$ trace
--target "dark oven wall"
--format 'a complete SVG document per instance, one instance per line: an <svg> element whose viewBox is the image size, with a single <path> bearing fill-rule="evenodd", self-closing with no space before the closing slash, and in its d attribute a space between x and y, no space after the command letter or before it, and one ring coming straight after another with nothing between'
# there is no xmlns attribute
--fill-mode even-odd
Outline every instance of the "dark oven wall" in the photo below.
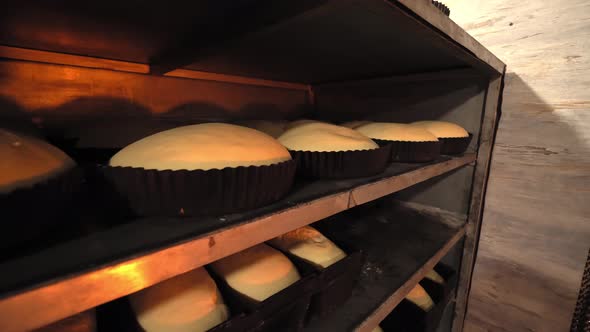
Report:
<svg viewBox="0 0 590 332"><path fill-rule="evenodd" d="M477 148L488 81L470 70L455 70L443 72L351 82L327 84L313 87L317 116L321 119L337 122L357 120L385 121L406 123L421 120L441 120L454 122L466 128L474 137L467 152L476 152ZM469 206L474 167L468 166L455 171L414 186L397 194L397 199L439 207L450 211L466 214Z"/></svg>

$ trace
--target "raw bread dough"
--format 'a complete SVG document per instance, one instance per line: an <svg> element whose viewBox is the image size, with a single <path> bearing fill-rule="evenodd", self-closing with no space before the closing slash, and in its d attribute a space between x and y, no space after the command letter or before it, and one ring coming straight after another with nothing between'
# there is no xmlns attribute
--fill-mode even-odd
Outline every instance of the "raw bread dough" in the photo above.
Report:
<svg viewBox="0 0 590 332"><path fill-rule="evenodd" d="M331 241L315 229L309 226L305 226L277 237L268 242L275 247L292 254L322 268L325 268L346 257L345 253Z"/></svg>
<svg viewBox="0 0 590 332"><path fill-rule="evenodd" d="M406 297L406 299L415 304L419 307L426 312L430 310L435 306L431 298L421 285L417 284L410 292Z"/></svg>
<svg viewBox="0 0 590 332"><path fill-rule="evenodd" d="M216 274L223 278L231 288L251 299L259 302L264 300L286 288L300 279L300 275L291 261L283 254L277 250L265 244L260 244L210 264Z"/></svg>
<svg viewBox="0 0 590 332"><path fill-rule="evenodd" d="M376 326L372 331L373 332L383 332L382 328L380 326Z"/></svg>
<svg viewBox="0 0 590 332"><path fill-rule="evenodd" d="M374 141L353 129L325 123L307 123L286 131L278 140L290 150L301 151L324 152L367 150L380 148Z"/></svg>
<svg viewBox="0 0 590 332"><path fill-rule="evenodd" d="M58 176L75 166L75 162L62 151L50 144L38 138L31 136L21 134L3 129L0 129L0 194L6 194L18 189L27 188L31 187L36 184Z"/></svg>
<svg viewBox="0 0 590 332"><path fill-rule="evenodd" d="M371 138L385 140L398 141L415 142L438 141L437 137L424 128L407 124L395 123L370 123L368 124L361 125L355 129L365 135Z"/></svg>
<svg viewBox="0 0 590 332"><path fill-rule="evenodd" d="M258 130L267 134L277 139L286 129L287 123L286 121L254 120L246 120L238 123L240 125L250 128Z"/></svg>
<svg viewBox="0 0 590 332"><path fill-rule="evenodd" d="M371 123L371 121L357 120L359 121L353 121L347 122L340 124L340 126L349 127L347 128L355 129L359 127L360 126Z"/></svg>
<svg viewBox="0 0 590 332"><path fill-rule="evenodd" d="M311 123L325 123L317 120L305 119L298 119L300 120L295 120L290 122L286 125L285 130L287 130L303 125Z"/></svg>
<svg viewBox="0 0 590 332"><path fill-rule="evenodd" d="M432 133L439 138L449 138L468 137L469 133L462 127L456 124L450 122L440 121L421 121L412 123L412 125L423 127Z"/></svg>
<svg viewBox="0 0 590 332"><path fill-rule="evenodd" d="M226 167L253 166L271 165L291 159L289 152L277 141L268 135L254 129L223 123L209 123L180 127L158 133L140 140L126 147L111 158L110 166L135 167L159 170L199 170L222 169Z"/></svg>
<svg viewBox="0 0 590 332"><path fill-rule="evenodd" d="M130 303L142 328L147 332L189 332L206 331L228 319L229 311L222 298L214 281L203 267L165 281L133 294L129 296Z"/></svg>
<svg viewBox="0 0 590 332"><path fill-rule="evenodd" d="M425 277L426 278L436 283L441 284L441 285L445 283L445 281L443 277L433 269L426 274Z"/></svg>

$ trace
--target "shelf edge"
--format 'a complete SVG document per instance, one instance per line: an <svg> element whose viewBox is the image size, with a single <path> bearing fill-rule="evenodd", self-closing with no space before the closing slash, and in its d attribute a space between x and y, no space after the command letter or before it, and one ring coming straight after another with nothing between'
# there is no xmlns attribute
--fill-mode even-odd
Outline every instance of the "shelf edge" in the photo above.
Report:
<svg viewBox="0 0 590 332"><path fill-rule="evenodd" d="M379 323L385 319L388 314L392 312L395 308L405 297L419 281L423 279L428 272L443 258L458 241L464 237L465 233L465 227L461 226L457 231L453 237L447 241L443 247L433 256L417 271L405 282L403 286L399 288L371 314L354 330L357 332L370 332L379 325Z"/></svg>

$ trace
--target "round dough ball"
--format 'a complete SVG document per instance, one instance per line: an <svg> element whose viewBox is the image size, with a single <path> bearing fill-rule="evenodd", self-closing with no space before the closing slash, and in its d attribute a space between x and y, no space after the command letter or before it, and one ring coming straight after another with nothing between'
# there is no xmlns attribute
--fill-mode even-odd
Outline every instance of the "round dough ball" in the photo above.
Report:
<svg viewBox="0 0 590 332"><path fill-rule="evenodd" d="M369 138L350 128L324 123L308 123L286 131L278 140L290 150L301 151L324 152L371 150L379 148L377 144Z"/></svg>
<svg viewBox="0 0 590 332"><path fill-rule="evenodd" d="M315 229L309 226L305 226L277 237L269 241L270 244L282 250L290 253L324 269L347 256L345 253L331 241Z"/></svg>
<svg viewBox="0 0 590 332"><path fill-rule="evenodd" d="M383 332L382 328L380 326L376 326L372 331L373 332Z"/></svg>
<svg viewBox="0 0 590 332"><path fill-rule="evenodd" d="M371 123L371 121L357 120L359 121L352 121L340 124L340 126L347 127L353 129L355 129L363 125Z"/></svg>
<svg viewBox="0 0 590 332"><path fill-rule="evenodd" d="M298 119L300 120L296 120L292 121L286 125L285 130L287 130L303 125L311 123L325 123L317 120L305 119Z"/></svg>
<svg viewBox="0 0 590 332"><path fill-rule="evenodd" d="M207 123L180 127L155 134L140 140L126 147L113 156L110 161L110 166L133 167L160 170L199 170L222 169L226 167L253 166L269 165L282 162L291 159L289 152L277 141L271 137L259 131L244 127L222 123Z"/></svg>
<svg viewBox="0 0 590 332"><path fill-rule="evenodd" d="M469 133L462 127L456 124L450 122L438 121L421 121L412 123L412 125L419 126L426 129L439 138L451 138L468 137Z"/></svg>
<svg viewBox="0 0 590 332"><path fill-rule="evenodd" d="M357 131L371 138L376 139L397 141L416 142L425 142L438 141L437 137L424 128L408 124L394 123L371 123L363 125L356 128Z"/></svg>
<svg viewBox="0 0 590 332"><path fill-rule="evenodd" d="M286 288L300 279L300 275L294 265L285 255L265 244L260 244L232 255L212 263L211 266L216 273L225 280L230 287L245 296L251 299L259 302L264 300Z"/></svg>
<svg viewBox="0 0 590 332"><path fill-rule="evenodd" d="M187 332L206 331L228 319L229 311L222 298L214 281L203 267L165 281L143 290L129 296L130 303L142 328L147 332Z"/></svg>
<svg viewBox="0 0 590 332"><path fill-rule="evenodd" d="M286 121L281 121L259 120L245 120L247 121L242 121L237 124L260 131L265 133L270 136L274 138L278 138L286 129L287 123Z"/></svg>
<svg viewBox="0 0 590 332"><path fill-rule="evenodd" d="M429 271L425 276L425 278L430 280L441 285L445 283L445 281L443 277L433 269L434 270Z"/></svg>
<svg viewBox="0 0 590 332"><path fill-rule="evenodd" d="M21 134L3 129L0 129L0 193L6 194L18 189L29 188L36 184L56 177L71 169L75 166L75 162L62 151L48 143L35 137Z"/></svg>
<svg viewBox="0 0 590 332"><path fill-rule="evenodd" d="M406 299L415 304L419 307L426 312L430 310L434 307L434 302L425 290L421 285L417 284L410 292L406 297Z"/></svg>

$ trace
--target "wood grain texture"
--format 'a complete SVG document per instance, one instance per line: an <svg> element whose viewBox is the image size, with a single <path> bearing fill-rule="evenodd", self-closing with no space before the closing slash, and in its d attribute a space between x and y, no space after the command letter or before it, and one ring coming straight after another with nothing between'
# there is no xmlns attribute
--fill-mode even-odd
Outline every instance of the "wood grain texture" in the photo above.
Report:
<svg viewBox="0 0 590 332"><path fill-rule="evenodd" d="M453 324L454 331L461 331L463 326L469 292L472 281L472 273L475 260L481 227L484 201L486 193L491 158L496 131L497 121L500 116L498 112L503 77L499 77L491 81L488 87L486 95L486 100L481 131L479 139L480 143L478 153L475 171L473 176L470 205L468 211L468 218L466 228L466 233L464 247L459 274L459 281L457 289L456 304L455 310L456 314Z"/></svg>
<svg viewBox="0 0 590 332"><path fill-rule="evenodd" d="M479 246L464 331L566 331L569 326L590 240L590 113L590 58L587 51L590 45L590 2L582 0L538 1L478 0L446 0L446 4L451 8L451 17L508 64L504 95L503 113L494 150Z"/></svg>
<svg viewBox="0 0 590 332"><path fill-rule="evenodd" d="M253 85L249 82L233 83L216 81L152 76L125 72L21 61L8 60L0 62L0 119L5 123L17 117L35 121L37 125L58 136L79 138L82 145L89 147L123 147L136 140L159 131L180 125L210 121L228 121L242 119L275 119L299 116L309 108L307 91Z"/></svg>

